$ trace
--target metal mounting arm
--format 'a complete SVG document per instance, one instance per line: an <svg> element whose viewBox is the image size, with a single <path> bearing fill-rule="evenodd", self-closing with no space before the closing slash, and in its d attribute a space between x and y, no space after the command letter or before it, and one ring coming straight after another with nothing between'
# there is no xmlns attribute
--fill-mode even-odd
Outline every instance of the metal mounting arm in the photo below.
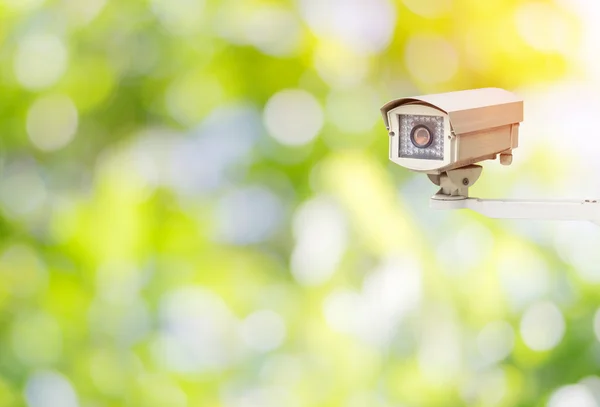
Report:
<svg viewBox="0 0 600 407"><path fill-rule="evenodd" d="M478 165L470 165L465 167L447 171L438 175L430 174L429 178L435 184L442 188L430 200L430 207L434 209L443 210L470 209L491 218L543 220L559 220L590 221L600 224L600 200L522 200L469 198L467 189L478 180L481 174L482 167Z"/></svg>
<svg viewBox="0 0 600 407"><path fill-rule="evenodd" d="M492 200L473 198L466 198L458 200L441 200L433 196L430 200L430 207L434 209L448 210L459 209L470 209L490 218L545 220L568 220L591 221L596 223L600 223L600 202L595 200L565 200L561 201L541 200Z"/></svg>

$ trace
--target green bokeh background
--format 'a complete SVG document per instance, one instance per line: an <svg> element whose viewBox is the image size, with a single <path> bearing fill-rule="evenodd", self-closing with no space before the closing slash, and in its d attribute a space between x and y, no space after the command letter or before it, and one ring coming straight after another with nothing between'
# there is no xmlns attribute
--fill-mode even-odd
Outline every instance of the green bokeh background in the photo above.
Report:
<svg viewBox="0 0 600 407"><path fill-rule="evenodd" d="M592 38L582 27L582 10L597 10L592 2L497 0L297 0L0 0L0 407L115 407L120 406L201 407L600 406L598 289L597 232L584 224L581 244L587 255L560 252L562 226L540 222L495 221L470 213L433 213L425 205L436 187L387 161L387 136L378 108L389 99L410 95L492 86L543 97L561 84L577 79L593 90L598 85L585 62L596 58L583 45ZM569 161L552 142L526 143L532 128L524 127L512 168L489 162L475 193L484 196L518 195L518 191L552 196L568 182Z"/></svg>

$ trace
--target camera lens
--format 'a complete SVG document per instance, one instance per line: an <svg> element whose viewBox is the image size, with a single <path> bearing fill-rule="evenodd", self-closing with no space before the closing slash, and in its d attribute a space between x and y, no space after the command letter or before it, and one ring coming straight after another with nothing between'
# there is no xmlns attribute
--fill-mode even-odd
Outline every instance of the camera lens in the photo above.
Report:
<svg viewBox="0 0 600 407"><path fill-rule="evenodd" d="M419 126L415 126L411 132L411 136L410 137L412 142L416 147L421 148L425 148L431 145L433 141L433 136L432 138L431 132L426 126L422 125L417 125Z"/></svg>

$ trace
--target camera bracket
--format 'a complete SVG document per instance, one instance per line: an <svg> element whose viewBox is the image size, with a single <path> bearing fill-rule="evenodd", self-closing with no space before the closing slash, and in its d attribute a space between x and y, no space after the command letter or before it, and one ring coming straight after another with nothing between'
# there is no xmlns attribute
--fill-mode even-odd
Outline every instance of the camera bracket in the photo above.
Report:
<svg viewBox="0 0 600 407"><path fill-rule="evenodd" d="M428 174L429 179L436 185L440 186L441 188L436 195L432 198L433 200L448 201L463 200L468 198L468 190L480 177L482 170L482 166L478 165L469 165L461 168L446 171L439 174Z"/></svg>
<svg viewBox="0 0 600 407"><path fill-rule="evenodd" d="M508 219L551 220L580 221L591 221L600 225L600 200L522 200L469 198L468 190L479 178L483 168L478 165L470 165L460 168L446 171L439 174L428 174L429 179L435 184L441 187L437 194L430 198L430 205L431 209L444 210L469 209L491 218Z"/></svg>

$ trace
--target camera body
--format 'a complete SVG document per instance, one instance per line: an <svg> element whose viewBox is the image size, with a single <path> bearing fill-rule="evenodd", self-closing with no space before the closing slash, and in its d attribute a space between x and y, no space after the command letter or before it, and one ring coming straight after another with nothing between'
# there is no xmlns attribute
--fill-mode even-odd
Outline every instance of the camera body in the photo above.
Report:
<svg viewBox="0 0 600 407"><path fill-rule="evenodd" d="M397 99L385 104L381 110L389 135L389 158L395 163L414 171L425 173L432 182L441 188L429 200L431 208L444 210L469 209L492 218L549 220L569 220L592 221L600 226L600 200L529 200L485 199L469 197L469 189L480 177L483 167L474 163L500 156L500 163L507 165L512 162L512 150L518 146L519 125L523 120L523 101L515 95L502 89L488 88Z"/></svg>
<svg viewBox="0 0 600 407"><path fill-rule="evenodd" d="M384 105L381 110L389 135L389 159L395 163L411 170L431 174L439 174L458 168L462 168L483 160L494 159L500 154L502 164L509 165L512 161L512 150L518 146L519 125L523 120L523 99L499 87L470 90L396 99Z"/></svg>

